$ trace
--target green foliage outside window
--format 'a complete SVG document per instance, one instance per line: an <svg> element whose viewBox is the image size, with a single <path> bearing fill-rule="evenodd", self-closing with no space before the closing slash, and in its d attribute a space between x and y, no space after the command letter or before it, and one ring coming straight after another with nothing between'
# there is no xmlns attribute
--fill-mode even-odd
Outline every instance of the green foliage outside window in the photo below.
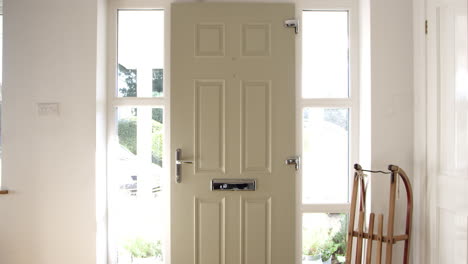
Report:
<svg viewBox="0 0 468 264"><path fill-rule="evenodd" d="M118 66L118 76L119 80L126 84L120 88L120 84L118 88L118 89L120 93L121 93L123 97L136 97L137 95L137 73L136 69L128 69L124 66L120 64Z"/></svg>
<svg viewBox="0 0 468 264"><path fill-rule="evenodd" d="M136 108L132 110L132 117L119 120L118 127L118 132L120 144L126 148L132 153L136 155L137 153L137 124L136 120L137 112ZM152 108L152 162L162 167L163 129L163 110L160 108ZM137 71L134 69L129 69L119 63L118 68L118 76L120 81L118 89L122 97L137 97ZM163 69L152 69L152 87L153 97L162 96L163 92Z"/></svg>
<svg viewBox="0 0 468 264"><path fill-rule="evenodd" d="M129 69L119 63L118 67L118 71L119 85L118 90L122 97L137 97L137 69ZM163 86L164 76L163 69L152 69L152 97L161 97L163 94Z"/></svg>
<svg viewBox="0 0 468 264"><path fill-rule="evenodd" d="M127 241L127 242L124 246L125 249L131 254L132 258L149 258L153 257L158 258L162 258L162 252L161 243L160 241L154 242L150 242L145 240L141 238L137 238Z"/></svg>
<svg viewBox="0 0 468 264"><path fill-rule="evenodd" d="M152 72L152 89L153 97L159 97L163 95L163 69L153 69Z"/></svg>
<svg viewBox="0 0 468 264"><path fill-rule="evenodd" d="M330 228L316 228L303 233L305 241L303 241L303 255L310 256L321 256L322 261L328 261L331 257L331 263L335 264L344 263L345 261L347 232L347 216L345 215L329 214L329 217L334 218L339 217L337 224Z"/></svg>
<svg viewBox="0 0 468 264"><path fill-rule="evenodd" d="M163 126L162 124L158 122L153 120L152 123L152 132L153 130L152 137L152 162L162 167L162 160L163 140Z"/></svg>
<svg viewBox="0 0 468 264"><path fill-rule="evenodd" d="M137 154L137 150L136 141L137 135L136 116L132 116L134 117L119 120L118 127L118 129L119 143L132 153L136 155Z"/></svg>
<svg viewBox="0 0 468 264"><path fill-rule="evenodd" d="M119 140L120 144L130 151L132 153L136 155L137 153L137 116L133 116L129 118L120 119L118 125L118 132ZM162 114L162 109L153 109L152 132L152 162L162 167L163 137L163 124L155 120L154 121L155 117L162 120ZM153 111L155 110L161 110L161 111Z"/></svg>

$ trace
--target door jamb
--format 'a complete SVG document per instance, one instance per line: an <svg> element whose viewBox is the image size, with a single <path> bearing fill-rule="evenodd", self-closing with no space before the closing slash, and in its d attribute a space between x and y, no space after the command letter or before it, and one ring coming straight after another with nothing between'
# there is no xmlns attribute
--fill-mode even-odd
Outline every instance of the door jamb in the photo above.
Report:
<svg viewBox="0 0 468 264"><path fill-rule="evenodd" d="M412 243L413 253L413 263L428 263L429 259L427 255L429 244L424 241L428 241L428 223L430 222L427 205L429 197L427 195L428 193L427 154L427 131L428 117L426 113L428 108L427 101L428 92L427 81L427 57L426 36L425 27L426 29L427 12L426 8L427 4L427 0L413 0L413 67L414 77L413 81L414 89L414 146L413 161L414 165L413 178L415 208L415 212L413 222L417 223L413 229L413 239Z"/></svg>

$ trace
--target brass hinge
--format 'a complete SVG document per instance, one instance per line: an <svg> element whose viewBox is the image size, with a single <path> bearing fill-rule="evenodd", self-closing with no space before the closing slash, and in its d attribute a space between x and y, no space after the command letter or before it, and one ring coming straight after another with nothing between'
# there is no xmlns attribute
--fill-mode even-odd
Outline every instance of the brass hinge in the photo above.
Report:
<svg viewBox="0 0 468 264"><path fill-rule="evenodd" d="M425 33L427 36L428 32L428 20L425 20Z"/></svg>

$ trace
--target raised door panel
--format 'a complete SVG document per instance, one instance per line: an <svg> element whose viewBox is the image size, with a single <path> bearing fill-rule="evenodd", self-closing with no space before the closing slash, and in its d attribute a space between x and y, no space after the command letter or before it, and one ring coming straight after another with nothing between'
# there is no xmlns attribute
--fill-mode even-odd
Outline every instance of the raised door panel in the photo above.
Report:
<svg viewBox="0 0 468 264"><path fill-rule="evenodd" d="M225 82L222 80L195 80L195 123L195 146L196 160L195 165L196 173L224 173L225 169Z"/></svg>
<svg viewBox="0 0 468 264"><path fill-rule="evenodd" d="M195 225L195 264L226 264L225 255L225 199L217 200L209 199L207 200L196 198L194 207L195 217L194 221Z"/></svg>
<svg viewBox="0 0 468 264"><path fill-rule="evenodd" d="M254 172L269 173L271 169L271 126L271 97L271 81L241 81L241 160L242 172Z"/></svg>
<svg viewBox="0 0 468 264"><path fill-rule="evenodd" d="M241 200L241 264L271 264L271 198L261 199L255 198L257 199L246 198Z"/></svg>

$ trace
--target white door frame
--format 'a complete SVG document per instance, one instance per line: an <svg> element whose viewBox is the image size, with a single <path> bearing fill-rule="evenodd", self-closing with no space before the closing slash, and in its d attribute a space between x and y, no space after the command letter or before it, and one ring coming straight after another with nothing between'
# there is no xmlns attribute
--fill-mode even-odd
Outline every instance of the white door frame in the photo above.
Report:
<svg viewBox="0 0 468 264"><path fill-rule="evenodd" d="M116 138L115 132L111 128L115 127L115 107L128 105L151 106L164 106L164 132L165 136L164 151L165 168L171 167L170 146L170 67L170 42L171 38L170 33L171 27L170 23L171 3L176 2L187 2L192 1L164 0L109 0L107 8L107 79L108 85L107 94L108 110L107 119L108 153L112 153L112 140ZM158 98L116 98L114 93L116 76L113 70L117 60L116 32L117 28L116 9L165 9L165 58L164 99ZM279 3L283 2L296 3L296 16L300 20L302 10L348 10L350 14L350 65L351 69L350 76L350 94L354 100L349 104L335 99L328 100L318 99L314 103L330 106L330 103L339 107L352 107L354 112L350 112L350 121L352 125L350 133L351 154L350 159L350 165L359 158L359 90L360 85L359 80L359 11L358 0L248 0L243 2L269 2ZM316 205L302 207L301 175L298 175L296 181L296 213L297 217L296 242L296 264L301 264L302 248L302 212L347 212L348 206ZM301 96L301 39L300 34L296 39L296 92L297 96L296 105L297 151L299 156L302 142L301 132L302 122L300 112L303 106ZM164 250L166 261L170 262L170 243L166 243ZM109 264L113 263L111 253L113 245L109 242L107 252ZM110 166L113 162L112 155L108 155L107 161ZM232 2L232 0L216 0L207 2ZM167 223L170 223L170 213L168 213ZM168 232L166 241L169 241L170 234ZM170 198L170 189L166 194ZM193 0L193 2L205 2L202 1ZM350 170L350 180L352 175L352 170ZM165 186L171 186L168 181ZM172 180L168 175L167 181Z"/></svg>
<svg viewBox="0 0 468 264"><path fill-rule="evenodd" d="M170 163L171 159L169 154L170 144L170 72L171 67L170 62L170 7L173 0L142 0L138 1L126 0L109 0L107 7L107 75L107 136L108 140L107 149L107 154L108 174L110 173L112 164L116 163L114 155L112 155L114 146L119 139L115 129L116 107L127 106L139 106L162 107L164 110L163 114L164 126L163 166L165 175L169 174ZM165 10L164 24L164 53L164 97L144 98L132 97L116 97L115 87L117 76L116 76L117 54L117 12L119 9L148 10ZM115 259L114 250L116 246L112 238L112 228L108 220L107 225L107 263L111 264L115 263ZM169 264L170 262L170 243L166 243L163 249L163 253ZM165 177L161 183L164 186L170 186L170 177ZM163 195L163 199L169 202L170 192L170 187ZM169 206L168 205L165 220L169 225L170 219ZM109 190L107 193L107 204L112 203ZM169 241L169 231L165 236L165 241ZM109 219L109 210L106 211Z"/></svg>
<svg viewBox="0 0 468 264"><path fill-rule="evenodd" d="M426 0L413 0L413 60L414 110L414 151L413 156L414 172L413 170L414 206L415 210L413 216L413 224L412 259L412 263L429 263L431 258L430 254L429 234L430 228L429 223L430 217L428 208L430 191L428 185L429 181L428 174L428 151L427 147L428 139L427 134L429 122L427 114L428 104L433 98L427 98L428 94L427 89L427 46L426 32L427 4Z"/></svg>
<svg viewBox="0 0 468 264"><path fill-rule="evenodd" d="M299 33L296 39L296 131L296 145L297 155L302 156L302 109L305 107L327 107L350 108L349 117L350 126L349 135L349 180L349 200L351 195L353 171L353 164L359 162L360 116L360 81L359 77L360 59L359 26L359 10L358 1L352 0L308 1L306 0L298 0L296 3L296 18L302 21L302 10L337 10L349 12L349 47L350 51L349 56L350 77L349 84L349 98L339 99L306 99L302 98L302 67L301 63L302 59L302 30L300 25ZM350 208L350 204L302 204L302 170L297 174L296 185L296 264L301 264L302 248L302 215L305 213L348 213Z"/></svg>

